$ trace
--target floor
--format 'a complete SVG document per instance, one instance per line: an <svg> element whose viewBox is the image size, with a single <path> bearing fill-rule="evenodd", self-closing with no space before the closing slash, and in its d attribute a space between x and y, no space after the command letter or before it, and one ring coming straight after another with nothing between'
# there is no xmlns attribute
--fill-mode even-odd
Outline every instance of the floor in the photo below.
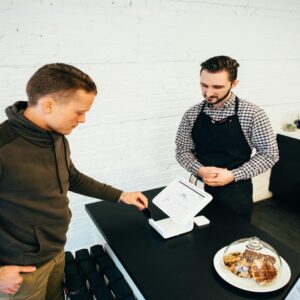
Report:
<svg viewBox="0 0 300 300"><path fill-rule="evenodd" d="M252 216L252 223L258 227L266 232L273 237L282 242L300 254L300 208L290 207L292 206L272 198L266 200L258 202L254 204L254 208Z"/></svg>

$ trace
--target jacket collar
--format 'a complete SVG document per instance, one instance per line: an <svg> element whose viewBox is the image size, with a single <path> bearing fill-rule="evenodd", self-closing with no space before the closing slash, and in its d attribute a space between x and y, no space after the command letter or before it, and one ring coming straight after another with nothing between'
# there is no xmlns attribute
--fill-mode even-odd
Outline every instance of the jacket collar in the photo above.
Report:
<svg viewBox="0 0 300 300"><path fill-rule="evenodd" d="M19 101L14 104L6 108L5 112L8 118L10 126L21 136L25 139L34 144L38 145L42 147L52 147L52 143L57 141L62 135L55 132L51 132L46 130L39 127L23 116L23 112L27 107L27 101Z"/></svg>

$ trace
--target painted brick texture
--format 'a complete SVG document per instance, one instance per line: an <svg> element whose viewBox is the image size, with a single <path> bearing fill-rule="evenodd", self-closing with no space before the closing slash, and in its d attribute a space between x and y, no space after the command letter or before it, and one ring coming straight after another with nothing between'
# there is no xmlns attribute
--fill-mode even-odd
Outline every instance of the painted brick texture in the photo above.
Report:
<svg viewBox="0 0 300 300"><path fill-rule="evenodd" d="M232 56L240 62L240 84L236 91L239 96L263 107L269 115L275 131L279 131L283 123L295 119L300 110L300 100L298 94L300 66L300 2L296 0L277 1L259 0L198 0L113 0L52 0L2 1L0 3L0 121L5 119L4 108L17 100L25 99L25 85L30 76L41 65L52 62L64 62L72 64L87 72L96 82L100 92L91 111L87 114L87 121L69 136L73 160L78 169L91 176L125 190L144 190L166 185L176 176L189 176L177 163L174 157L175 135L183 113L192 105L201 99L199 84L199 64L211 56L223 54ZM73 216L68 235L67 249L72 250L94 244L96 240L84 208L84 204L95 200L70 193L69 197ZM255 177L255 201L269 197L268 187L269 173Z"/></svg>

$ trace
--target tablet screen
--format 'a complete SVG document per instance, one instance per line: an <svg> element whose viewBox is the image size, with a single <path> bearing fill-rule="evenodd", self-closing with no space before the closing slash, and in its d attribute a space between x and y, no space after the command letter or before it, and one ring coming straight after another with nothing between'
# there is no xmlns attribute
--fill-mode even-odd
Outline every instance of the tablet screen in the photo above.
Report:
<svg viewBox="0 0 300 300"><path fill-rule="evenodd" d="M212 196L201 189L188 182L189 181L179 178L173 181L160 193L153 199L153 203L157 206L163 211L175 222L182 225L186 225L190 221L192 221L194 216L199 212L212 200Z"/></svg>

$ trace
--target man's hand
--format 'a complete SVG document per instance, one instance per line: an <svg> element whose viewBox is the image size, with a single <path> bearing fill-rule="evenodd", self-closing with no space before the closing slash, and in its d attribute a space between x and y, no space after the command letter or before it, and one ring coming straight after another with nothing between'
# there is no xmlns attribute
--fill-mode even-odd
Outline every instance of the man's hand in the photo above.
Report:
<svg viewBox="0 0 300 300"><path fill-rule="evenodd" d="M216 167L203 167L199 168L199 169L197 173L198 177L202 178L204 180L211 178L215 178L217 175L217 171L220 169Z"/></svg>
<svg viewBox="0 0 300 300"><path fill-rule="evenodd" d="M20 273L28 273L36 271L36 267L32 266L2 266L0 270L0 293L11 295L12 295L16 294L22 284L23 280L22 275L21 277Z"/></svg>
<svg viewBox="0 0 300 300"><path fill-rule="evenodd" d="M202 167L198 169L197 175L202 178L202 181L206 184L210 186L223 186L231 182L235 179L233 174L228 170L224 168L212 167Z"/></svg>
<svg viewBox="0 0 300 300"><path fill-rule="evenodd" d="M138 209L142 210L147 207L148 207L148 200L142 193L138 192L123 192L120 197L120 201L130 205L135 205Z"/></svg>
<svg viewBox="0 0 300 300"><path fill-rule="evenodd" d="M231 171L227 170L229 169L219 168L214 168L212 171L207 174L206 174L202 177L202 181L206 184L210 186L223 186L228 184L234 181L234 176Z"/></svg>

